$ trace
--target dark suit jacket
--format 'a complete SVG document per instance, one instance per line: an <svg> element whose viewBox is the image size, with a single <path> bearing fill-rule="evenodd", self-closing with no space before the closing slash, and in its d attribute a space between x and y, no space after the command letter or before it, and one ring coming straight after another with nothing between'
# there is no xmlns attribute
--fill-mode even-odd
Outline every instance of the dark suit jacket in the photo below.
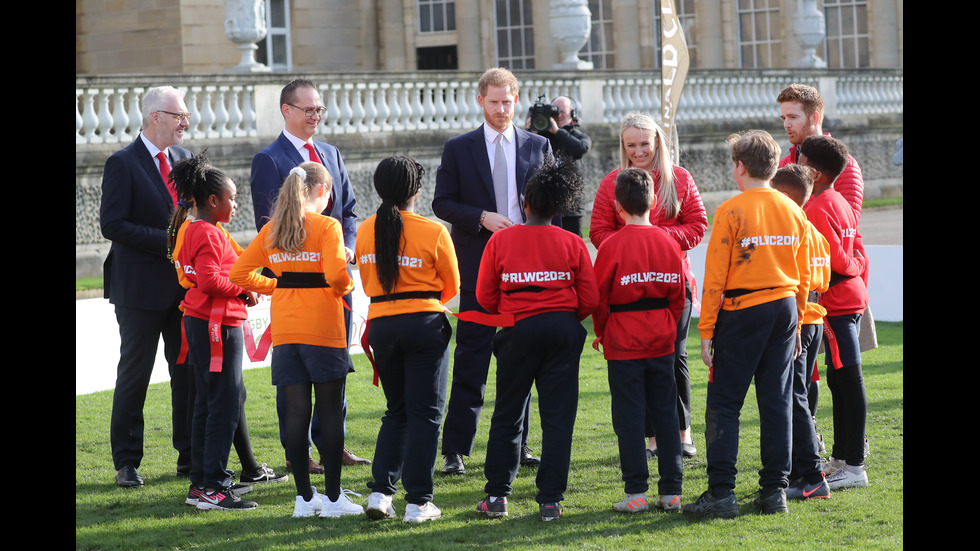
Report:
<svg viewBox="0 0 980 551"><path fill-rule="evenodd" d="M184 292L178 283L174 266L167 258L167 229L171 221L173 208L171 195L164 185L159 171L141 139L137 137L133 143L109 157L104 168L100 214L101 234L112 243L104 265L104 293L113 305L152 310L167 310ZM192 152L173 145L168 150L171 166L178 160L190 157Z"/></svg>
<svg viewBox="0 0 980 551"><path fill-rule="evenodd" d="M303 158L285 135L281 133L277 140L254 156L251 167L250 185L257 231L270 220L272 210L283 182L289 174L290 170L303 162ZM353 250L355 246L357 222L355 211L356 202L349 177L341 156L337 148L324 142L314 141L314 147L323 164L334 180L332 192L333 204L331 210L321 213L332 217L341 222L346 246Z"/></svg>
<svg viewBox="0 0 980 551"><path fill-rule="evenodd" d="M492 233L480 225L480 218L483 211L496 212L496 203L491 168L487 152L484 131L482 125L478 129L448 140L445 145L441 163L436 174L436 183L432 207L434 213L440 218L452 224L451 234L458 259L462 290L475 292L478 270L483 251ZM516 171L517 190L523 203L524 189L530 177L542 164L546 155L551 152L549 141L545 138L515 127Z"/></svg>

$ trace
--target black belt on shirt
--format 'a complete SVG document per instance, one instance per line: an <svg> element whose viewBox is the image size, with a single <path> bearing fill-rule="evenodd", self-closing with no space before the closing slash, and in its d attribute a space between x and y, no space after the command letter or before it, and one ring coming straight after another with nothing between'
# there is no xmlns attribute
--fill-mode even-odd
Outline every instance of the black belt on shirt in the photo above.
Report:
<svg viewBox="0 0 980 551"><path fill-rule="evenodd" d="M815 291L810 291L807 298L807 302L817 304L819 299L819 295L820 294Z"/></svg>
<svg viewBox="0 0 980 551"><path fill-rule="evenodd" d="M408 292L394 293L386 295L371 297L371 304L400 300L413 299L432 299L441 300L441 293L436 291L414 291L412 292Z"/></svg>
<svg viewBox="0 0 980 551"><path fill-rule="evenodd" d="M508 290L503 291L504 294L510 294L522 292L535 292L533 293L541 292L545 290L545 288L540 286L535 286L527 286L514 289Z"/></svg>
<svg viewBox="0 0 980 551"><path fill-rule="evenodd" d="M725 298L727 299L739 297L748 294L764 290L771 290L776 288L766 288L762 289L729 289L724 291Z"/></svg>
<svg viewBox="0 0 980 551"><path fill-rule="evenodd" d="M323 272L283 272L278 279L277 288L281 289L286 288L326 288L331 286L325 280Z"/></svg>
<svg viewBox="0 0 980 551"><path fill-rule="evenodd" d="M663 309L669 308L669 302L667 298L663 297L654 298L650 297L645 297L629 303L613 305L609 305L609 313L621 312L644 311Z"/></svg>
<svg viewBox="0 0 980 551"><path fill-rule="evenodd" d="M830 281L828 286L833 286L856 276L849 276L834 272L831 272L831 276Z"/></svg>

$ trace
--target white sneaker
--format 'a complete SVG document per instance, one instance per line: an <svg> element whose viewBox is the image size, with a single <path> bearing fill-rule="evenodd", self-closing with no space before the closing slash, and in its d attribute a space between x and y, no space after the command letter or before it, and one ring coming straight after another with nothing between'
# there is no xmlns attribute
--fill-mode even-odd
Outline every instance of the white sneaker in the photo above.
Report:
<svg viewBox="0 0 980 551"><path fill-rule="evenodd" d="M342 489L337 501L331 501L326 495L322 495L322 508L319 514L320 518L338 518L342 516L364 514L364 508L360 505L353 503L347 495L350 494L359 497L361 495L346 489Z"/></svg>
<svg viewBox="0 0 980 551"><path fill-rule="evenodd" d="M843 467L835 473L826 478L827 483L832 491L848 488L864 487L868 485L868 477L866 472L864 466L852 466L845 463Z"/></svg>
<svg viewBox="0 0 980 551"><path fill-rule="evenodd" d="M832 456L827 460L822 462L822 469L825 474L828 478L836 473L843 468L844 464L845 464L844 460L838 459Z"/></svg>
<svg viewBox="0 0 980 551"><path fill-rule="evenodd" d="M647 511L649 508L647 497L645 493L639 493L637 494L628 494L625 499L622 500L613 505L613 510L618 512L633 513L637 513Z"/></svg>
<svg viewBox="0 0 980 551"><path fill-rule="evenodd" d="M309 501L306 501L301 495L297 495L294 508L293 518L310 517L315 516L321 512L322 508L322 500L326 498L320 494L318 494L315 487L312 487L313 495Z"/></svg>
<svg viewBox="0 0 980 551"><path fill-rule="evenodd" d="M427 502L423 505L411 504L407 504L406 511L403 521L409 523L418 523L436 519L441 517L442 511L431 502Z"/></svg>
<svg viewBox="0 0 980 551"><path fill-rule="evenodd" d="M372 492L368 498L368 505L366 511L367 518L377 520L396 517L396 513L392 502L393 496L384 494L379 492Z"/></svg>

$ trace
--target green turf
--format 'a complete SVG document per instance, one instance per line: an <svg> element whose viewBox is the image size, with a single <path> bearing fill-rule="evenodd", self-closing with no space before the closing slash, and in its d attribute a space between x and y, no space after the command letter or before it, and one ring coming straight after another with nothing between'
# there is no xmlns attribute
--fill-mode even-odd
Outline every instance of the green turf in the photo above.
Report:
<svg viewBox="0 0 980 551"><path fill-rule="evenodd" d="M111 391L76 397L76 549L364 549L377 550L418 549L455 550L482 547L505 549L768 549L772 548L829 549L894 549L903 547L903 323L877 323L881 347L863 355L869 406L867 428L873 453L867 460L869 487L835 492L830 500L790 504L790 514L763 517L751 511L759 467L757 406L751 389L742 416L737 494L742 515L734 520L692 521L681 515L650 513L628 516L612 512L611 505L623 496L616 441L610 422L610 403L604 360L587 343L581 365L580 396L565 516L557 522L541 523L534 500L534 471L521 468L510 503L510 517L493 521L479 516L473 508L484 496L482 470L494 385L490 383L476 447L463 477L435 477L435 503L445 512L442 519L420 525L407 525L398 520L372 522L363 517L338 519L290 519L295 490L292 482L258 487L247 497L261 504L258 510L243 512L200 512L183 504L188 481L173 474L177 454L170 445L169 385L153 384L147 396L145 457L140 470L147 486L133 491L114 486L108 434ZM363 355L355 356L356 372L348 378L348 446L359 455L371 457L384 404L381 390L371 386L371 369ZM256 457L281 471L285 465L275 418L274 393L268 368L245 371L248 390L247 415ZM699 450L696 458L685 460L684 503L692 502L705 489L704 408L707 374L700 355L695 319L689 343L693 398L693 430ZM342 484L366 495L371 467L344 467ZM831 396L824 385L817 425L829 444L833 442ZM541 430L534 414L530 443L537 452L541 450ZM394 501L400 515L405 510L401 492ZM651 487L656 485L656 462L651 462ZM241 470L234 451L229 466Z"/></svg>

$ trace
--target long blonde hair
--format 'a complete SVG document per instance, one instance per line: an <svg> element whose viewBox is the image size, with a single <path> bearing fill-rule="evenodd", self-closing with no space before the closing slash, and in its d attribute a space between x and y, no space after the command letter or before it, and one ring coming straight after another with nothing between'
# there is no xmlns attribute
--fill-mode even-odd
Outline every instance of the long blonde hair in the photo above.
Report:
<svg viewBox="0 0 980 551"><path fill-rule="evenodd" d="M301 251L306 238L305 213L315 186L326 183L328 194L332 188L333 182L332 177L322 164L313 162L303 162L298 167L301 171L294 168L284 182L280 190L270 224L273 224L269 234L268 247L296 254Z"/></svg>
<svg viewBox="0 0 980 551"><path fill-rule="evenodd" d="M653 132L656 143L656 150L653 163L657 174L655 180L656 186L657 204L656 208L662 210L666 219L676 218L680 212L680 203L674 183L674 172L669 150L669 141L663 130L650 116L637 112L631 112L626 115L621 125L620 134L620 155L621 169L625 169L631 166L623 139L623 135L627 129L633 128Z"/></svg>

